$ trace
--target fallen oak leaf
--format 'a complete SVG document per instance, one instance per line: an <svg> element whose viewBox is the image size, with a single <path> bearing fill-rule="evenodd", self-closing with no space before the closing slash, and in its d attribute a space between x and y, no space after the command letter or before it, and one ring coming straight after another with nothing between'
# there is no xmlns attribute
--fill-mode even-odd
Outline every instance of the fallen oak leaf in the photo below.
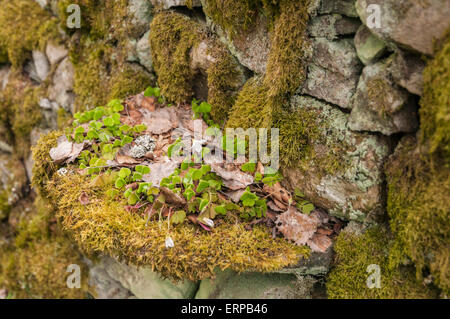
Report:
<svg viewBox="0 0 450 319"><path fill-rule="evenodd" d="M320 223L317 219L313 218L301 213L295 208L291 205L287 211L279 215L276 221L277 229L288 239L294 242L300 246L307 244L308 240L315 234Z"/></svg>

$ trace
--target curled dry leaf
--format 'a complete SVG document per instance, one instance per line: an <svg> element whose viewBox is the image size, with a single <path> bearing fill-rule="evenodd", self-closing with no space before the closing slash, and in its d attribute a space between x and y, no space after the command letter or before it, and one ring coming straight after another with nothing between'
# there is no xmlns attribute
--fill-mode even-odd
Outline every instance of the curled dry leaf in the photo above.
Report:
<svg viewBox="0 0 450 319"><path fill-rule="evenodd" d="M263 188L263 191L269 194L273 198L282 203L286 205L289 205L290 201L293 205L294 202L288 191L283 187L282 187L280 183L277 183L272 186L265 184Z"/></svg>
<svg viewBox="0 0 450 319"><path fill-rule="evenodd" d="M186 200L181 196L173 192L173 191L166 187L162 187L160 190L162 194L164 194L166 201L166 203L174 205L179 206L186 204Z"/></svg>
<svg viewBox="0 0 450 319"><path fill-rule="evenodd" d="M74 143L69 141L65 135L60 136L57 141L57 146L50 150L50 156L55 163L58 164L65 163L63 162L69 163L73 162L79 155L84 148L85 143Z"/></svg>
<svg viewBox="0 0 450 319"><path fill-rule="evenodd" d="M253 176L245 173L236 168L232 170L227 170L219 164L211 164L211 168L213 172L214 172L223 179L224 186L232 190L236 190L243 189L252 184L254 180Z"/></svg>
<svg viewBox="0 0 450 319"><path fill-rule="evenodd" d="M245 189L241 189L239 190L231 191L227 191L223 193L230 198L234 203L238 203L240 200L240 199L245 192Z"/></svg>
<svg viewBox="0 0 450 319"><path fill-rule="evenodd" d="M332 240L327 236L323 234L315 234L308 240L307 244L314 252L318 252L325 253L332 244Z"/></svg>
<svg viewBox="0 0 450 319"><path fill-rule="evenodd" d="M293 241L298 245L303 245L307 244L308 240L315 234L319 225L319 221L306 215L301 213L295 208L291 206L287 211L279 215L276 222L278 230L288 239Z"/></svg>
<svg viewBox="0 0 450 319"><path fill-rule="evenodd" d="M153 186L158 187L159 187L161 180L171 175L178 166L178 162L170 160L167 157L166 160L167 161L163 162L152 163L148 165L150 169L150 173L143 176L143 181L152 183Z"/></svg>

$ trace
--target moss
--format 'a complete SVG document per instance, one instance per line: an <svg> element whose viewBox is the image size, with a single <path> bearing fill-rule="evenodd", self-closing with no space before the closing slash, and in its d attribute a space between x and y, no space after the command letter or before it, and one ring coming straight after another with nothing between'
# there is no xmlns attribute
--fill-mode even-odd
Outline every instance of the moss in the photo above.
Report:
<svg viewBox="0 0 450 319"><path fill-rule="evenodd" d="M435 282L445 293L449 294L450 284L449 248L450 236L450 202L449 198L450 190L450 170L446 168L433 168L429 158L420 155L418 146L414 138L408 137L402 141L394 154L386 165L388 186L388 203L387 208L390 219L390 224L395 237L395 244L392 251L391 262L393 266L402 263L405 258L412 260L416 265L418 278L422 277L424 273L431 272Z"/></svg>
<svg viewBox="0 0 450 319"><path fill-rule="evenodd" d="M0 51L7 52L9 61L16 67L21 66L31 51L37 49L43 51L47 42L50 38L57 44L61 37L56 27L57 23L57 19L52 17L50 13L42 9L35 1L21 0L2 0L0 3L0 23L2 27L0 31Z"/></svg>
<svg viewBox="0 0 450 319"><path fill-rule="evenodd" d="M143 91L148 87L154 85L154 79L150 75L150 74L140 68L131 66L127 64L119 71L111 77L110 84L111 88L108 100L111 100L117 98L122 98L139 93Z"/></svg>
<svg viewBox="0 0 450 319"><path fill-rule="evenodd" d="M93 186L89 179L75 174L63 177L55 176L47 189L52 203L58 210L57 215L63 227L86 253L103 253L117 257L126 262L141 266L149 266L163 276L173 279L189 279L194 281L214 276L214 270L217 266L223 270L229 268L239 272L250 270L268 272L297 263L300 255L307 256L309 251L306 247L299 247L289 243L283 239L273 239L267 228L255 227L252 232L245 230L244 225L230 220L222 220L211 233L204 232L190 224L183 224L168 231L166 223L161 224L157 221L150 221L146 228L146 216L125 211L123 202L105 200L105 192L113 185ZM80 204L78 199L83 190L90 199L90 204L84 206ZM169 249L165 248L165 240L169 235L173 238L176 247Z"/></svg>
<svg viewBox="0 0 450 319"><path fill-rule="evenodd" d="M305 59L309 50L309 44L307 41L306 29L308 21L308 9L309 0L294 1L290 0L279 0L279 16L275 19L273 34L271 40L271 48L268 59L265 80L265 84L268 88L268 92L269 96L277 96L281 94L293 94L303 83L306 78L306 66Z"/></svg>
<svg viewBox="0 0 450 319"><path fill-rule="evenodd" d="M215 61L207 70L208 94L208 101L212 106L211 115L214 121L221 124L225 122L236 99L237 93L243 84L245 79L242 68L239 65L236 60L223 45L216 40L212 44L213 47L209 49L209 53Z"/></svg>
<svg viewBox="0 0 450 319"><path fill-rule="evenodd" d="M16 249L4 248L0 255L0 282L3 287L13 294L13 298L46 298L50 299L85 298L87 287L87 270L82 261L81 257L68 242L57 238L53 238L50 240L38 240L31 243L25 247ZM67 273L67 267L72 264L76 264L80 266L81 270L81 289L71 289L67 287L66 281L70 273Z"/></svg>
<svg viewBox="0 0 450 319"><path fill-rule="evenodd" d="M234 105L231 110L229 118L226 124L227 127L234 128L240 128L247 129L252 127L257 128L270 128L272 124L272 111L267 102L267 94L266 96L267 89L262 82L261 77L254 77L246 82L239 94Z"/></svg>
<svg viewBox="0 0 450 319"><path fill-rule="evenodd" d="M11 210L11 205L10 205L8 200L9 198L9 192L5 190L1 190L3 191L0 191L0 221L1 221L6 218L7 218Z"/></svg>
<svg viewBox="0 0 450 319"><path fill-rule="evenodd" d="M152 50L152 57L154 68L158 76L158 84L164 96L169 100L177 103L190 102L194 94L192 84L194 73L190 68L190 49L200 42L200 25L183 15L174 12L166 11L156 15L152 21L150 28L150 43Z"/></svg>
<svg viewBox="0 0 450 319"><path fill-rule="evenodd" d="M428 152L437 156L445 161L445 165L450 165L450 120L449 116L450 112L450 35L434 59L430 61L423 74L424 80L424 92L420 103L421 107L419 111L420 112L421 142L423 144L428 143L429 148Z"/></svg>
<svg viewBox="0 0 450 319"><path fill-rule="evenodd" d="M392 250L391 265L397 265L410 258L416 265L418 278L430 272L436 284L447 295L450 291L450 249L449 245L450 239L450 163L449 132L450 122L449 113L450 45L448 41L424 70L424 91L421 101L419 138L407 137L401 141L394 154L386 165L386 171L388 186L388 199L387 206L391 227L395 236L395 243Z"/></svg>
<svg viewBox="0 0 450 319"><path fill-rule="evenodd" d="M241 29L246 29L254 23L259 10L260 1L256 0L246 0L237 2L232 0L206 0L203 8L206 14L216 23L220 25L223 29L227 31L230 36L237 33Z"/></svg>
<svg viewBox="0 0 450 319"><path fill-rule="evenodd" d="M334 299L366 299L381 298L386 299L409 298L437 298L436 291L420 282L416 281L414 273L411 269L403 268L390 269L389 265L388 248L390 244L390 236L388 232L381 227L376 227L366 231L364 234L356 234L348 231L344 231L339 235L334 247L336 252L335 263L329 275L327 282L327 289L328 297ZM380 266L381 284L381 288L375 288L371 289L367 287L367 279L371 273L367 273L367 267L372 264Z"/></svg>
<svg viewBox="0 0 450 319"><path fill-rule="evenodd" d="M63 108L59 108L57 112L57 125L59 129L63 129L67 127L72 123L73 119L72 115L67 111Z"/></svg>
<svg viewBox="0 0 450 319"><path fill-rule="evenodd" d="M56 169L55 165L53 164L49 154L51 148L55 147L57 144L57 140L63 133L60 131L53 131L48 134L41 136L36 145L32 148L32 152L33 160L35 164L32 170L33 175L32 180L32 185L43 195L45 195L45 186L49 178L52 176Z"/></svg>
<svg viewBox="0 0 450 319"><path fill-rule="evenodd" d="M30 133L33 127L41 122L42 116L38 101L45 93L45 87L35 87L31 81L27 78L19 71L13 71L9 77L8 84L0 94L0 98L1 102L0 111L2 113L1 120L6 131L7 139L11 143L15 145L15 150L21 157L25 158L28 154L30 143L29 139Z"/></svg>

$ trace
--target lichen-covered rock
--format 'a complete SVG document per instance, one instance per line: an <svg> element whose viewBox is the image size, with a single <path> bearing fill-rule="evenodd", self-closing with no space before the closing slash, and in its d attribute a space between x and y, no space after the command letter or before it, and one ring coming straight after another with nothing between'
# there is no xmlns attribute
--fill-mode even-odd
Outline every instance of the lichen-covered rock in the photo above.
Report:
<svg viewBox="0 0 450 319"><path fill-rule="evenodd" d="M0 220L7 217L12 206L26 195L26 189L28 182L25 170L23 164L16 158L11 157L11 156L0 152L0 180L1 184L0 191Z"/></svg>
<svg viewBox="0 0 450 319"><path fill-rule="evenodd" d="M127 21L128 19L133 27L137 29L137 34L141 34L147 30L148 30L151 19L151 6L150 1L146 0L129 0L127 9L128 13Z"/></svg>
<svg viewBox="0 0 450 319"><path fill-rule="evenodd" d="M89 283L91 294L97 299L134 299L135 297L130 291L122 286L120 282L119 282L113 278L112 279L103 267L101 263L94 265L90 262L89 265Z"/></svg>
<svg viewBox="0 0 450 319"><path fill-rule="evenodd" d="M363 23L367 26L369 15L374 12L366 10L369 4L379 5L381 16L380 22L382 27L370 29L374 34L384 40L398 45L406 49L429 55L433 55L433 41L442 39L450 26L450 19L447 18L450 14L450 2L446 0L423 1L407 0L358 0L356 3L356 9Z"/></svg>
<svg viewBox="0 0 450 319"><path fill-rule="evenodd" d="M309 140L312 150L301 158L297 165L283 168L283 174L290 189L298 189L306 195L308 199L318 206L328 209L331 214L345 220L354 220L362 222L371 222L377 219L383 212L383 179L382 166L388 154L388 144L384 138L364 133L354 133L347 129L349 116L336 108L309 97L294 96L291 101L292 109L312 112L310 120L317 129L317 133L310 135ZM299 151L304 151L302 146L298 145ZM279 143L284 143L282 138Z"/></svg>
<svg viewBox="0 0 450 319"><path fill-rule="evenodd" d="M274 274L246 273L238 274L229 270L222 272L218 272L214 279L206 279L201 281L200 286L195 296L196 299L311 299L314 285L318 279L308 276L304 277L286 274Z"/></svg>
<svg viewBox="0 0 450 319"><path fill-rule="evenodd" d="M149 36L150 38L150 31L147 31L137 43L136 46L136 50L137 58L140 64L146 68L149 72L153 71L151 51L150 41Z"/></svg>
<svg viewBox="0 0 450 319"><path fill-rule="evenodd" d="M308 68L308 72L307 79L303 88L302 93L311 95L344 108L349 108L351 99L356 90L358 80L358 76L361 69L361 64L358 59L356 52L351 40L347 39L336 41L330 41L324 38L318 38L314 40L314 52L311 59L311 63Z"/></svg>
<svg viewBox="0 0 450 319"><path fill-rule="evenodd" d="M329 15L325 15L312 18L308 26L308 34L313 37L324 37L330 40L336 40L341 36L355 34L362 23L358 19L350 18L337 14L331 14Z"/></svg>
<svg viewBox="0 0 450 319"><path fill-rule="evenodd" d="M402 50L398 50L395 54L392 62L389 67L389 71L393 78L396 84L406 89L411 93L418 95L422 95L423 87L423 76L422 74L426 64L424 60L419 56Z"/></svg>
<svg viewBox="0 0 450 319"><path fill-rule="evenodd" d="M95 263L95 268L102 268L110 278L114 280L112 284L118 288L116 292L120 293L120 298L128 290L132 295L140 299L189 299L193 297L198 287L198 283L189 281L185 281L174 283L169 280L161 278L159 274L146 267L139 268L121 263L110 257L102 257L99 261ZM125 290L120 289L114 281L118 282ZM102 291L108 286L106 284ZM100 291L98 286L97 291Z"/></svg>
<svg viewBox="0 0 450 319"><path fill-rule="evenodd" d="M75 113L74 108L74 104L75 96L73 92L74 80L74 67L67 56L58 66L54 74L52 83L50 86L48 91L50 99L57 102L59 105L68 111Z"/></svg>
<svg viewBox="0 0 450 319"><path fill-rule="evenodd" d="M359 58L363 64L367 65L372 63L382 56L386 51L387 47L384 41L376 37L366 26L362 25L357 32L354 39L354 42L357 54Z"/></svg>
<svg viewBox="0 0 450 319"><path fill-rule="evenodd" d="M416 99L405 90L395 85L389 72L388 67L392 61L392 55L390 58L365 67L359 82L357 90L352 100L351 106L352 110L349 120L349 128L355 131L363 131L380 132L386 135L390 135L401 132L414 132L418 129L417 103Z"/></svg>

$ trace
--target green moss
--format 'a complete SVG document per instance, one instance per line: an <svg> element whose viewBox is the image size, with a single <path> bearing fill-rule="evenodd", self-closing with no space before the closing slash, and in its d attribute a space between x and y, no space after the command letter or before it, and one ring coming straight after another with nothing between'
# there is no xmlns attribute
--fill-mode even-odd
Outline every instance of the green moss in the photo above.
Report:
<svg viewBox="0 0 450 319"><path fill-rule="evenodd" d="M0 110L2 114L1 121L5 130L7 140L15 145L15 149L19 156L25 158L28 154L30 143L29 138L32 128L41 122L42 116L38 101L45 93L45 88L34 86L30 80L19 71L13 71L9 77L8 84L4 90L0 94L1 105Z"/></svg>
<svg viewBox="0 0 450 319"><path fill-rule="evenodd" d="M284 94L293 94L303 83L306 78L306 66L305 61L306 55L309 50L309 44L306 39L306 29L308 21L308 15L307 8L310 0L293 1L291 0L279 0L279 16L275 19L273 34L271 40L271 48L268 59L265 80L265 84L268 88L268 92L269 96L276 96Z"/></svg>
<svg viewBox="0 0 450 319"><path fill-rule="evenodd" d="M194 73L190 68L190 49L200 42L200 25L183 15L171 11L158 13L151 22L150 42L152 50L152 57L154 68L158 76L158 84L164 96L169 100L177 103L190 102L194 94L192 84Z"/></svg>
<svg viewBox="0 0 450 319"><path fill-rule="evenodd" d="M446 42L433 60L430 61L423 74L424 78L424 91L423 96L420 102L421 107L419 111L420 112L421 142L423 144L427 143L429 146L428 152L442 159L448 167L450 164L450 120L449 116L450 112L450 35Z"/></svg>
<svg viewBox="0 0 450 319"><path fill-rule="evenodd" d="M236 60L220 42L214 40L208 53L212 56L215 61L207 70L208 94L208 101L212 106L211 115L214 121L221 124L225 122L236 99L237 93L245 80L243 70L239 65Z"/></svg>
<svg viewBox="0 0 450 319"><path fill-rule="evenodd" d="M450 190L450 169L443 167L434 169L430 159L420 154L418 146L414 138L408 137L402 141L394 154L386 165L388 186L388 212L392 230L395 235L395 244L391 253L391 264L394 266L403 262L406 257L416 264L418 279L425 273L430 271L435 282L447 295L450 288L450 268L449 264L450 254L449 244L450 240L450 202L449 198Z"/></svg>
<svg viewBox="0 0 450 319"><path fill-rule="evenodd" d="M273 239L267 228L255 227L252 232L245 230L244 225L227 219L217 222L213 232L201 232L192 224L183 224L168 230L166 224L161 224L157 221L152 221L146 226L146 217L136 213L128 212L124 209L124 203L106 200L105 192L113 185L96 186L87 178L74 174L64 177L55 176L47 188L51 202L58 210L57 215L63 227L86 253L104 253L139 266L149 266L163 276L173 279L189 279L194 281L214 276L214 269L217 267L223 270L229 268L239 272L250 271L270 272L285 266L296 264L301 255L307 256L309 251L306 247L299 247L289 243L283 239ZM78 199L83 190L90 199L90 204L83 206ZM165 247L165 240L170 234L176 246L170 249Z"/></svg>
<svg viewBox="0 0 450 319"><path fill-rule="evenodd" d="M117 72L111 77L110 82L111 87L109 96L107 100L111 100L117 98L122 98L139 93L143 91L148 87L154 85L154 79L150 75L150 74L140 68L126 64L123 69Z"/></svg>
<svg viewBox="0 0 450 319"><path fill-rule="evenodd" d="M0 284L13 294L13 298L41 298L56 299L86 298L87 282L87 268L83 263L81 257L68 242L57 238L53 238L50 240L38 240L31 243L25 247L15 249L9 248L2 248L0 255ZM80 266L81 270L81 289L71 289L67 287L66 281L70 273L67 273L67 267L72 264L76 264Z"/></svg>
<svg viewBox="0 0 450 319"><path fill-rule="evenodd" d="M336 254L335 263L329 275L327 282L327 290L329 298L338 299L366 299L381 298L386 299L409 298L436 298L437 294L434 290L420 282L416 281L413 270L406 268L396 268L392 270L389 266L389 261L388 253L390 242L390 236L388 232L381 227L375 227L367 231L361 235L346 231L341 232L334 246ZM369 265L377 265L380 267L381 283L381 288L375 288L371 289L367 287L367 280L371 273L366 272Z"/></svg>
<svg viewBox="0 0 450 319"><path fill-rule="evenodd" d="M412 260L416 266L418 279L430 271L436 285L447 295L450 291L450 246L450 150L449 146L450 121L449 115L450 43L448 40L424 70L424 89L421 101L419 138L407 137L401 141L394 154L386 165L386 172L388 184L388 212L392 230L395 235L395 243L391 253L391 265L401 264L406 258Z"/></svg>
<svg viewBox="0 0 450 319"><path fill-rule="evenodd" d="M3 191L0 191L0 221L8 217L9 214L11 210L11 205L10 205L8 200L9 198L9 192L5 190L1 190Z"/></svg>
<svg viewBox="0 0 450 319"><path fill-rule="evenodd" d="M49 154L51 148L55 147L57 144L57 140L63 133L60 131L53 131L46 135L42 135L35 146L32 149L32 154L35 165L33 166L32 173L33 173L32 184L42 195L45 195L45 186L49 178L52 176L56 169L55 165L53 164Z"/></svg>
<svg viewBox="0 0 450 319"><path fill-rule="evenodd" d="M7 51L8 59L15 67L21 66L32 50L38 49L43 51L48 40L51 39L55 42L60 41L60 35L57 28L57 19L52 17L50 13L42 9L35 1L21 0L2 0L0 3L0 24L2 27L0 30L0 51L4 52L0 55L4 56Z"/></svg>

